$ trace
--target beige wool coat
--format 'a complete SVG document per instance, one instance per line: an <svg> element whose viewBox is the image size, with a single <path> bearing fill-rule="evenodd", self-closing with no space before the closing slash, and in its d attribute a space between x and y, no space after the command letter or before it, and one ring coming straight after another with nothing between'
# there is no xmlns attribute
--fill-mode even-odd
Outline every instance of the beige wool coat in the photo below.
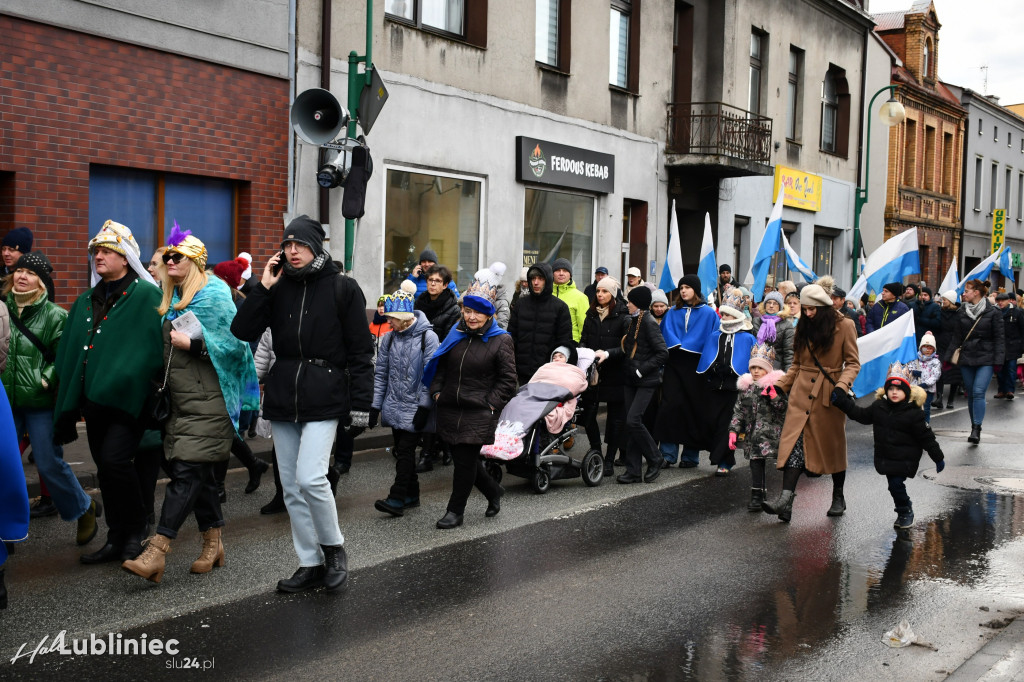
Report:
<svg viewBox="0 0 1024 682"><path fill-rule="evenodd" d="M776 385L788 394L788 407L779 447L777 467L783 469L800 434L804 435L805 466L808 471L818 474L830 474L845 471L847 466L846 436L845 431L846 415L831 403L831 393L835 386L822 373L815 362L813 355L841 389L848 392L860 369L855 322L843 316L836 323L834 342L828 351L813 354L806 349L795 350L792 366Z"/></svg>

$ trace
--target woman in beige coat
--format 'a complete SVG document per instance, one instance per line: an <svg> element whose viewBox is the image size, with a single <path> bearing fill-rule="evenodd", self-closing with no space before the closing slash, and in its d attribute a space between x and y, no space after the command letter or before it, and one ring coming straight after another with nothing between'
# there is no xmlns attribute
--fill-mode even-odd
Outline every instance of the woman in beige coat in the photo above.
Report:
<svg viewBox="0 0 1024 682"><path fill-rule="evenodd" d="M818 475L831 473L833 481L833 499L828 516L841 516L845 510L843 491L847 466L845 427L846 417L832 402L833 390L848 393L860 369L855 324L833 308L831 302L831 278L827 277L803 288L800 295L802 311L795 335L793 365L775 385L789 396L788 408L780 442L777 467L784 471L783 489L778 500L761 505L764 512L778 515L783 522L790 521L796 486L801 473Z"/></svg>

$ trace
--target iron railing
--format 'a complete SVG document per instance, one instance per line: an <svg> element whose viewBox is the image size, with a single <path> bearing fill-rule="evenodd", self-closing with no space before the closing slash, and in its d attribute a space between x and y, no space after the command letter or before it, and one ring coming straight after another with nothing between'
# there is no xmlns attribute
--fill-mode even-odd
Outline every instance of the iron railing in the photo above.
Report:
<svg viewBox="0 0 1024 682"><path fill-rule="evenodd" d="M694 103L673 103L668 105L668 139L667 152L676 154L723 155L769 166L772 140L772 119L737 108L721 102L698 102Z"/></svg>

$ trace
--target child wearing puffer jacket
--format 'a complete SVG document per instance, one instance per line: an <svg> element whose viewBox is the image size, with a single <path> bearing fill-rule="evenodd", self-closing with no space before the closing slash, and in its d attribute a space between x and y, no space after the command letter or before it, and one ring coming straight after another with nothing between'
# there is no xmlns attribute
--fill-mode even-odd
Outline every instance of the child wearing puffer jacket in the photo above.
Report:
<svg viewBox="0 0 1024 682"><path fill-rule="evenodd" d="M772 367L775 357L774 349L769 344L754 344L748 366L750 371L738 378L737 385L739 392L729 429L729 449L736 449L740 434L744 434L743 449L745 458L749 460L752 480L751 497L748 507L749 512L761 512L766 493L766 459L777 457L779 443L787 409L787 397L773 386L785 373Z"/></svg>
<svg viewBox="0 0 1024 682"><path fill-rule="evenodd" d="M915 476L924 449L936 464L936 474L944 469L944 456L931 429L926 422L922 408L926 393L921 387L913 385L908 365L893 363L888 370L884 388L876 391L877 399L866 407L859 407L844 391L836 390L832 392L832 404L841 410L850 418L860 423L873 425L874 449L874 463L876 472L887 477L889 491L894 501L897 518L893 527L899 531L910 528L915 520L912 505L904 481Z"/></svg>

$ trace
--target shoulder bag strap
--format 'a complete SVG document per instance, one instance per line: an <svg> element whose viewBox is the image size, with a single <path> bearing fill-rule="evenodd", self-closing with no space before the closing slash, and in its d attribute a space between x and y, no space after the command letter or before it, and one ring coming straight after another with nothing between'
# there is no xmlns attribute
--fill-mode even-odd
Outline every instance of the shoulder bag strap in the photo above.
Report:
<svg viewBox="0 0 1024 682"><path fill-rule="evenodd" d="M961 349L966 342L977 325L980 321L982 314L979 314L977 318L966 336L965 336L960 345Z"/></svg>
<svg viewBox="0 0 1024 682"><path fill-rule="evenodd" d="M837 386L837 383L825 369L821 364L815 354L811 353L813 359L816 365L823 375L831 382L833 386Z"/></svg>
<svg viewBox="0 0 1024 682"><path fill-rule="evenodd" d="M29 330L19 316L12 314L8 317L10 317L11 322L19 331L27 339L40 351L45 362L50 365L55 359L55 354L52 350L47 348L37 336Z"/></svg>

